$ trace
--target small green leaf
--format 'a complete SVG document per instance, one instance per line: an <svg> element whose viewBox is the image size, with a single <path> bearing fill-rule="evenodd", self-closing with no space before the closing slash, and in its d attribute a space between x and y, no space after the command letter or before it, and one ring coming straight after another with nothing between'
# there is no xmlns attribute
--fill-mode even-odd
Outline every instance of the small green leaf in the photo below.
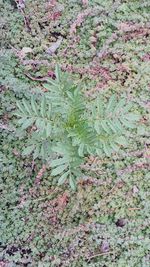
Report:
<svg viewBox="0 0 150 267"><path fill-rule="evenodd" d="M88 104L88 108L91 109L92 117L93 118L95 118L97 113L96 108L92 103L92 107L91 108L90 104Z"/></svg>
<svg viewBox="0 0 150 267"><path fill-rule="evenodd" d="M21 124L25 123L28 119L25 117L22 118L17 121L19 123L17 124Z"/></svg>
<svg viewBox="0 0 150 267"><path fill-rule="evenodd" d="M114 142L110 142L110 145L114 151L118 152L119 150L118 144L117 146Z"/></svg>
<svg viewBox="0 0 150 267"><path fill-rule="evenodd" d="M21 113L17 112L15 112L12 114L18 117L27 117L27 115L20 112Z"/></svg>
<svg viewBox="0 0 150 267"><path fill-rule="evenodd" d="M119 136L121 137L116 138L115 142L119 144L119 145L126 146L127 144L127 142L124 136Z"/></svg>
<svg viewBox="0 0 150 267"><path fill-rule="evenodd" d="M63 158L56 159L52 161L50 165L52 168L66 163L68 162L68 159L63 157Z"/></svg>
<svg viewBox="0 0 150 267"><path fill-rule="evenodd" d="M101 125L103 129L106 133L111 134L112 133L108 125L106 120L102 120L104 121L101 121Z"/></svg>
<svg viewBox="0 0 150 267"><path fill-rule="evenodd" d="M75 191L76 189L76 183L74 178L70 173L69 182L71 189Z"/></svg>
<svg viewBox="0 0 150 267"><path fill-rule="evenodd" d="M115 126L115 123L112 121L108 120L107 123L108 125L115 134L116 132L117 134L118 130Z"/></svg>
<svg viewBox="0 0 150 267"><path fill-rule="evenodd" d="M97 155L101 157L103 153L102 150L102 149L97 148L96 151Z"/></svg>
<svg viewBox="0 0 150 267"><path fill-rule="evenodd" d="M84 144L80 144L79 148L78 149L78 153L80 157L83 157L84 155Z"/></svg>
<svg viewBox="0 0 150 267"><path fill-rule="evenodd" d="M58 185L62 185L65 181L69 175L70 171L65 172L61 177L60 177L58 181Z"/></svg>
<svg viewBox="0 0 150 267"><path fill-rule="evenodd" d="M22 101L25 108L29 115L33 115L32 114L30 107L28 103L24 98Z"/></svg>
<svg viewBox="0 0 150 267"><path fill-rule="evenodd" d="M44 119L38 118L35 123L38 129L39 129L43 132L45 129L45 121L43 120Z"/></svg>
<svg viewBox="0 0 150 267"><path fill-rule="evenodd" d="M105 153L109 158L112 152L111 148L110 147L107 143L103 143L103 148Z"/></svg>
<svg viewBox="0 0 150 267"><path fill-rule="evenodd" d="M30 126L33 125L33 124L35 120L32 118L28 119L25 119L22 125L22 129L26 129Z"/></svg>
<svg viewBox="0 0 150 267"><path fill-rule="evenodd" d="M73 102L74 100L74 96L72 92L66 92L69 99L70 98Z"/></svg>
<svg viewBox="0 0 150 267"><path fill-rule="evenodd" d="M44 144L42 144L41 147L41 151L40 152L42 159L45 159L46 153Z"/></svg>
<svg viewBox="0 0 150 267"><path fill-rule="evenodd" d="M61 70L58 64L56 64L55 73L57 81L60 82L61 78Z"/></svg>
<svg viewBox="0 0 150 267"><path fill-rule="evenodd" d="M63 154L67 153L66 152L66 146L65 145L60 143L61 144L56 145L58 146L53 147L53 149L52 150L57 153L62 155Z"/></svg>
<svg viewBox="0 0 150 267"><path fill-rule="evenodd" d="M22 104L18 101L17 100L17 104L16 102L17 106L22 113L26 115L27 113L24 108Z"/></svg>
<svg viewBox="0 0 150 267"><path fill-rule="evenodd" d="M140 119L140 115L132 113L128 113L128 114L124 116L124 118L130 121L138 121Z"/></svg>
<svg viewBox="0 0 150 267"><path fill-rule="evenodd" d="M120 118L120 120L122 123L122 124L128 128L134 129L136 127L134 123L132 122L130 122L123 118Z"/></svg>
<svg viewBox="0 0 150 267"><path fill-rule="evenodd" d="M115 123L115 127L119 130L118 131L122 133L124 132L124 129L121 124L119 120L115 120L114 125Z"/></svg>
<svg viewBox="0 0 150 267"><path fill-rule="evenodd" d="M103 100L101 96L98 96L97 101L96 99L96 103L98 114L100 117L103 117L104 113L104 109Z"/></svg>
<svg viewBox="0 0 150 267"><path fill-rule="evenodd" d="M67 167L68 169L68 165L64 165L66 164L59 166L52 171L51 174L52 176L56 176L63 172Z"/></svg>
<svg viewBox="0 0 150 267"><path fill-rule="evenodd" d="M122 110L122 109L126 103L126 101L123 97L117 104L114 110L114 113L121 112ZM124 112L123 111L123 113L124 113Z"/></svg>
<svg viewBox="0 0 150 267"><path fill-rule="evenodd" d="M52 130L51 124L49 123L47 123L46 130L46 135L48 138L51 134Z"/></svg>
<svg viewBox="0 0 150 267"><path fill-rule="evenodd" d="M37 144L33 154L33 158L35 161L36 157L37 159L40 153L39 146Z"/></svg>
<svg viewBox="0 0 150 267"><path fill-rule="evenodd" d="M52 105L50 104L48 105L48 109L47 118L50 119L51 119Z"/></svg>
<svg viewBox="0 0 150 267"><path fill-rule="evenodd" d="M101 132L100 124L98 120L96 120L94 124L94 127L97 133L100 134Z"/></svg>
<svg viewBox="0 0 150 267"><path fill-rule="evenodd" d="M143 125L139 125L141 126L138 126L137 130L137 134L142 136L143 135L147 134L146 133L146 127Z"/></svg>
<svg viewBox="0 0 150 267"><path fill-rule="evenodd" d="M34 96L32 96L31 99L31 106L34 113L38 116L38 110L37 105L35 101Z"/></svg>
<svg viewBox="0 0 150 267"><path fill-rule="evenodd" d="M112 113L116 104L116 100L117 102L116 97L115 95L112 95L109 100L106 110L106 114Z"/></svg>
<svg viewBox="0 0 150 267"><path fill-rule="evenodd" d="M48 89L49 90L51 91L52 90L52 86L51 85L53 85L53 86L57 87L58 85L57 82L55 82L55 81L49 78L47 80L48 83L42 85L44 86L44 88ZM50 84L47 84L50 83ZM50 85L50 84L52 84Z"/></svg>
<svg viewBox="0 0 150 267"><path fill-rule="evenodd" d="M129 111L129 109L130 111L133 105L131 101L128 105L127 103L125 107L124 106L124 111L125 113Z"/></svg>
<svg viewBox="0 0 150 267"><path fill-rule="evenodd" d="M30 145L32 146L29 146L25 148L24 149L22 153L23 156L30 155L34 149L34 145Z"/></svg>
<svg viewBox="0 0 150 267"><path fill-rule="evenodd" d="M41 107L40 112L42 117L44 118L45 117L46 107L46 99L44 95L42 98L41 105Z"/></svg>

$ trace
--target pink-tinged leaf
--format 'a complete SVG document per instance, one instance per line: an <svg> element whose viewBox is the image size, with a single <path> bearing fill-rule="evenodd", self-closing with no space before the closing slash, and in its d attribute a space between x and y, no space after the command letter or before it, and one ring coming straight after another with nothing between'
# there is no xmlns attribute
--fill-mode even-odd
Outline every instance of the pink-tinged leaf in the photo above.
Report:
<svg viewBox="0 0 150 267"><path fill-rule="evenodd" d="M46 52L50 55L54 54L61 44L63 39L61 36L60 38L47 49Z"/></svg>
<svg viewBox="0 0 150 267"><path fill-rule="evenodd" d="M109 245L108 241L106 240L105 239L102 243L101 248L100 248L102 253L108 252L110 248Z"/></svg>
<svg viewBox="0 0 150 267"><path fill-rule="evenodd" d="M136 195L139 191L138 187L135 185L134 185L132 189L134 195Z"/></svg>
<svg viewBox="0 0 150 267"><path fill-rule="evenodd" d="M89 5L88 4L88 0L82 0L82 4L85 6Z"/></svg>

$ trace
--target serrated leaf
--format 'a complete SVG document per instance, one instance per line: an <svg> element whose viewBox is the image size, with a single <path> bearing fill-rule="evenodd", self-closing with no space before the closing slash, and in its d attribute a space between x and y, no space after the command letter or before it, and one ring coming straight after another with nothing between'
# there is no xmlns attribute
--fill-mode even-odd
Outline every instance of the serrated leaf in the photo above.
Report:
<svg viewBox="0 0 150 267"><path fill-rule="evenodd" d="M34 149L34 145L30 145L32 146L29 146L25 148L24 149L22 153L22 155L27 156L25 155L30 155Z"/></svg>
<svg viewBox="0 0 150 267"><path fill-rule="evenodd" d="M74 178L70 173L69 182L71 189L75 191L76 189L76 183Z"/></svg>
<svg viewBox="0 0 150 267"><path fill-rule="evenodd" d="M67 167L68 169L68 165L64 165L66 164L59 166L56 168L52 170L51 174L52 176L56 176L63 172Z"/></svg>
<svg viewBox="0 0 150 267"><path fill-rule="evenodd" d="M66 180L69 175L70 171L65 172L61 177L60 177L58 181L58 185L62 185Z"/></svg>

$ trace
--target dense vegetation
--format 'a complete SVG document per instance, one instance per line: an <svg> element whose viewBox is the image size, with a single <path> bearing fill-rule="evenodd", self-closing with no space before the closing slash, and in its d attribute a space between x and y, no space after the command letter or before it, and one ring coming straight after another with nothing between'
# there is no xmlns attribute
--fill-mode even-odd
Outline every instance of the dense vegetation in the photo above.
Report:
<svg viewBox="0 0 150 267"><path fill-rule="evenodd" d="M0 266L5 267L19 266L24 267L78 266L99 267L145 267L150 265L150 248L149 229L150 201L149 197L150 181L149 168L150 154L149 127L150 53L150 25L149 21L150 7L150 1L129 0L90 0L58 0L33 0L0 0L0 5L3 16L0 20L2 37L0 55L0 75L1 79L0 92L1 105L0 110L0 134L1 212Z"/></svg>

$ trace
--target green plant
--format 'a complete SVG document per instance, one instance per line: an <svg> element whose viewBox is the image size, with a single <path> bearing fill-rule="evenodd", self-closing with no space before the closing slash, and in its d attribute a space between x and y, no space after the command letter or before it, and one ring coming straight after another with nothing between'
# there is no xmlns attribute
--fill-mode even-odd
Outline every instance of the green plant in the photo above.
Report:
<svg viewBox="0 0 150 267"><path fill-rule="evenodd" d="M2 31L0 70L1 81L0 92L0 185L1 208L0 223L1 227L0 234L1 238L0 247L0 266L40 267L38 266L85 267L123 267L127 266L134 267L149 266L150 256L149 224L150 210L148 195L150 176L148 171L149 155L149 138L148 134L150 130L149 115L149 74L150 70L149 39L149 20L150 4L149 0L140 1L136 0L116 1L89 0L87 7L78 0L70 1L64 0L54 1L26 0L24 11L29 23L30 31L26 27L23 15L13 4L15 0L0 0L3 17L0 22ZM58 178L50 179L48 168L41 178L38 177L44 165L40 159L32 160L32 156L21 157L22 148L29 146L30 137L35 133L36 129L32 126L19 133L20 129L16 131L16 119L13 115L17 100L24 98L29 100L33 93L40 112L41 94L41 83L40 90L36 89L38 78L45 78L50 74L57 61L63 70L73 73L73 79L77 81L81 78L84 83L83 90L89 96L97 98L100 91L104 95L103 100L105 108L108 99L115 92L118 98L123 93L135 102L133 109L140 113L141 118L137 129L124 134L129 141L126 149L120 153L114 153L111 157L103 156L101 158L90 156L82 167L88 179L78 184L78 191L74 193L70 192L66 186L55 187ZM56 44L61 35L63 38L62 43L53 55L46 54L48 50ZM26 47L32 49L32 53L26 55L21 61L14 54L18 55ZM56 154L52 154L46 159L47 165L55 158ZM84 99L88 110L91 111L91 103L88 99ZM70 36L72 25L76 25L76 33ZM41 138L37 139L37 144L42 144ZM121 227L122 218L126 224ZM89 16L83 16L89 12ZM41 157L39 148L39 158Z"/></svg>
<svg viewBox="0 0 150 267"><path fill-rule="evenodd" d="M112 95L107 104L103 104L104 100L100 97L89 102L82 93L80 87L72 82L66 73L62 73L58 65L57 64L55 73L56 75L56 80L48 79L46 84L43 85L48 91L42 95L41 104L32 95L31 102L24 99L21 102L17 102L17 104L19 111L15 113L19 118L18 123L22 125L22 129L25 130L34 125L29 132L29 145L24 149L23 154L26 155L33 153L33 158L35 159L39 157L49 162L52 169L51 176L60 176L59 180L59 184L61 184L68 178L72 189L75 189L75 179L80 176L79 167L87 155L91 154L101 156L105 153L109 158L113 152L113 151L118 152L121 147L127 144L125 136L127 132L126 128L131 129L136 127L135 121L139 120L139 115L130 112L132 105L131 103L126 103L125 98L121 98L118 102L115 95Z"/></svg>

